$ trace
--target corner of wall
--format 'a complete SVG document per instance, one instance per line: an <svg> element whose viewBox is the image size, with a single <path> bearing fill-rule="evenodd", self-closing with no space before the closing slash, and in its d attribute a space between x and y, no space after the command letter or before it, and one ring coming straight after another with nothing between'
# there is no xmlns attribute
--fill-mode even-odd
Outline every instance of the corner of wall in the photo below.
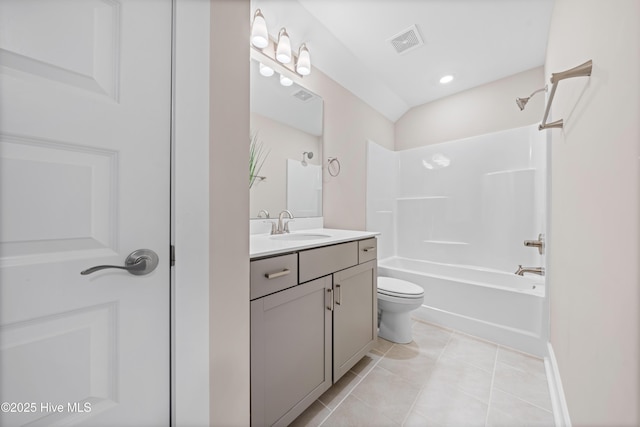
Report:
<svg viewBox="0 0 640 427"><path fill-rule="evenodd" d="M250 379L249 250L249 198L247 168L249 148L249 42L250 0L216 0L210 2L211 11L210 142L209 172L210 194L210 258L209 262L210 310L210 426L250 425Z"/></svg>

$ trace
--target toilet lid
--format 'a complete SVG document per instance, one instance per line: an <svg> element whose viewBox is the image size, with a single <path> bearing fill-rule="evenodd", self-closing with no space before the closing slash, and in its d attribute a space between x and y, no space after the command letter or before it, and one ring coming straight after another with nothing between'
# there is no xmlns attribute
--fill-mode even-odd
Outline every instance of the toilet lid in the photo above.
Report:
<svg viewBox="0 0 640 427"><path fill-rule="evenodd" d="M394 296L414 298L422 296L424 292L423 288L414 283L413 283L399 279L379 276L377 288L379 292L390 296Z"/></svg>

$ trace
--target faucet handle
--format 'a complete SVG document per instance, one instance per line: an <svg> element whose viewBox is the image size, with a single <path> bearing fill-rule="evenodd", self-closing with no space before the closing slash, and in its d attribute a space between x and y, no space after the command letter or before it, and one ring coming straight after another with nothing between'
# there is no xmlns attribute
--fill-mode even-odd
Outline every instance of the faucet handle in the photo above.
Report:
<svg viewBox="0 0 640 427"><path fill-rule="evenodd" d="M284 225L284 232L289 233L290 231L289 227L289 223L294 222L296 221L294 220L288 220L290 221L286 221Z"/></svg>
<svg viewBox="0 0 640 427"><path fill-rule="evenodd" d="M271 225L271 229L270 234L272 235L277 234L276 229L276 225L275 221L270 221L266 220L262 222L265 223L267 223Z"/></svg>

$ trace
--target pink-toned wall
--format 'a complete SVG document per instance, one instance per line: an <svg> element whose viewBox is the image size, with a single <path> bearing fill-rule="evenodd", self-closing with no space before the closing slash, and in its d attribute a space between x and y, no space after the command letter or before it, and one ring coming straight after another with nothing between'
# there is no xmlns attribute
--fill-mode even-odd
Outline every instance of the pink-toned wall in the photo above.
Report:
<svg viewBox="0 0 640 427"><path fill-rule="evenodd" d="M209 178L210 200L209 210L210 226L209 292L210 394L210 426L246 426L250 425L249 264L249 192L247 188L247 176L249 121L249 19L250 13L249 0L212 0L211 4L210 69L210 139Z"/></svg>
<svg viewBox="0 0 640 427"><path fill-rule="evenodd" d="M552 120L565 119L563 130L551 130L551 229L548 247L551 340L564 390L572 424L578 426L639 426L639 340L640 324L639 227L640 62L640 3L636 0L556 0L551 22L546 61L546 75L568 69L592 59L594 69L590 78L578 78L560 81L552 108Z"/></svg>
<svg viewBox="0 0 640 427"><path fill-rule="evenodd" d="M394 124L343 87L315 68L313 72L302 84L322 97L324 101L323 161L326 168L327 157L337 157L341 165L341 173L336 177L329 176L325 167L323 183L323 212L325 227L361 230L366 229L366 142L370 139L387 148L394 149Z"/></svg>
<svg viewBox="0 0 640 427"><path fill-rule="evenodd" d="M544 102L544 94L540 93L531 98L524 111L520 111L515 102L516 97L525 97L545 85L543 67L538 67L410 109L395 123L395 150L401 150L470 137L528 125L539 122L543 114Z"/></svg>

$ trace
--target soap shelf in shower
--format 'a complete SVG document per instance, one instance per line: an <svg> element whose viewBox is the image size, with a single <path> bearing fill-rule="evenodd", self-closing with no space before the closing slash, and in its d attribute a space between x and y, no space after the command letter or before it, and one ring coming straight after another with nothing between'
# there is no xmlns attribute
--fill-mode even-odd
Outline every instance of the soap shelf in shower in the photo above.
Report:
<svg viewBox="0 0 640 427"><path fill-rule="evenodd" d="M423 197L406 197L398 198L395 200L400 201L411 201L428 200L443 199L447 199L450 197L446 196L425 196Z"/></svg>
<svg viewBox="0 0 640 427"><path fill-rule="evenodd" d="M437 244L446 245L469 245L469 243L467 242L450 241L430 240L424 240L423 243Z"/></svg>

